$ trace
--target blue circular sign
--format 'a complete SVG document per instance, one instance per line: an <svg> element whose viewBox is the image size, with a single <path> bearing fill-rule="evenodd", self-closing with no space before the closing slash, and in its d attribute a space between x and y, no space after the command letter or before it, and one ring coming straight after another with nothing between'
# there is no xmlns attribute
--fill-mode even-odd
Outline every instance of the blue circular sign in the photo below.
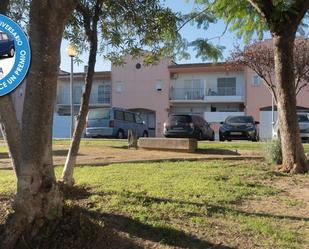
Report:
<svg viewBox="0 0 309 249"><path fill-rule="evenodd" d="M31 58L31 54L29 42L27 37L19 25L4 15L0 15L0 96L6 95L15 89L22 82L26 75L28 71L30 64Z"/></svg>

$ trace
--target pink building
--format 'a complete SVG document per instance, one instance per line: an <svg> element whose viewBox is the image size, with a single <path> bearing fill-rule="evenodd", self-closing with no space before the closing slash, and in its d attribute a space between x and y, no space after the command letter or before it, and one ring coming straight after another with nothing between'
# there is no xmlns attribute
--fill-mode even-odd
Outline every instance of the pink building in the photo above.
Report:
<svg viewBox="0 0 309 249"><path fill-rule="evenodd" d="M169 93L170 87L169 60L162 60L157 65L149 66L144 66L141 58L132 60L128 57L126 57L122 66L115 67L113 66L111 71L112 83L112 106L126 108L140 113L144 121L147 123L150 135L155 136L160 136L163 131L163 122L167 119L169 111Z"/></svg>
<svg viewBox="0 0 309 249"><path fill-rule="evenodd" d="M93 87L91 95L90 108L101 107L120 107L139 112L148 126L150 136L162 136L163 124L170 113L195 113L204 116L207 121L217 124L230 115L251 115L260 122L260 136L265 139L270 138L271 130L271 110L272 99L268 90L263 84L259 77L248 68L236 70L227 70L225 63L218 63L176 64L166 58L156 65L150 66L144 66L141 59L131 59L127 57L123 66L113 66L111 71L105 72L95 72ZM69 103L69 73L61 71L58 79L57 102L55 106L54 127L54 137L69 137L69 129L70 112ZM74 78L74 104L76 113L79 107L85 77L85 73L75 73ZM297 105L302 107L302 111L309 112L309 88L304 88L297 98ZM18 117L21 115L24 86L20 86L12 95L14 100Z"/></svg>

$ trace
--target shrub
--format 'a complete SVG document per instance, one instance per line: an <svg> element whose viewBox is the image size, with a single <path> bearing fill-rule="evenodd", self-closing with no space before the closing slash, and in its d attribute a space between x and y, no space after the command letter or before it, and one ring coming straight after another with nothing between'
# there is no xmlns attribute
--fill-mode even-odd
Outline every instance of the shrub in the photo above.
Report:
<svg viewBox="0 0 309 249"><path fill-rule="evenodd" d="M264 156L266 161L271 164L278 164L276 165L282 164L282 153L281 142L279 139L275 139L271 141L266 143Z"/></svg>

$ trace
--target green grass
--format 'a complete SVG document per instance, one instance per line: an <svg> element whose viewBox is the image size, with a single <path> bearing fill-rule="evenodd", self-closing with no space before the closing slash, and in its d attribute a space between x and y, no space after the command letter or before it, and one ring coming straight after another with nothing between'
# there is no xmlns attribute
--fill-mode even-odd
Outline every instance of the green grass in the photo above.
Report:
<svg viewBox="0 0 309 249"><path fill-rule="evenodd" d="M79 188L84 189L84 194L78 198L71 196L66 199L67 206L78 205L80 199L87 199L87 212L94 213L107 217L111 217L118 222L124 223L124 230L130 234L139 234L150 233L146 236L155 236L155 240L164 245L175 245L186 248L204 248L200 241L209 241L213 243L221 241L226 245L233 247L250 248L308 248L304 241L304 235L297 230L290 227L291 220L274 215L255 213L254 210L246 211L240 208L244 200L252 198L275 198L279 194L285 194L278 189L264 184L263 181L277 178L270 167L262 163L253 161L243 162L223 161L201 162L183 162L144 163L134 164L116 164L104 167L79 167L75 169L75 180ZM0 171L0 196L12 194L15 188L13 171ZM60 177L62 168L57 166L56 173ZM291 200L293 207L303 203ZM308 221L300 221L304 227L304 223L308 228Z"/></svg>
<svg viewBox="0 0 309 249"><path fill-rule="evenodd" d="M240 150L244 150L259 151L263 152L265 150L266 142L251 142L243 141L221 142L216 141L212 142L202 141L198 143L198 149L212 149L233 150L231 151ZM81 139L81 146L109 147L115 147L119 148L127 146L127 140L107 139ZM70 146L70 139L54 139L53 142L54 148L57 148L57 146ZM0 141L0 153L7 153L7 148L3 141ZM304 144L305 152L309 152L309 144Z"/></svg>

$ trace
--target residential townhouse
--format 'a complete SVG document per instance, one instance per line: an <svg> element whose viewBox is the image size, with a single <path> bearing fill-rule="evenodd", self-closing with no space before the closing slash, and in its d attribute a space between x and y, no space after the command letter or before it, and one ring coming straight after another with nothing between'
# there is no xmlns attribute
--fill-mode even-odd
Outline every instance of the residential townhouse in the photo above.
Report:
<svg viewBox="0 0 309 249"><path fill-rule="evenodd" d="M177 64L165 58L154 66L144 66L141 59L133 59L126 57L122 66L112 66L111 71L95 73L89 108L116 106L132 110L140 113L148 126L150 136L162 136L164 122L170 113L195 113L204 116L207 121L213 123L214 128L218 131L219 123L228 116L233 115L251 115L260 122L260 132L262 139L271 138L271 112L272 96L257 75L248 68L232 69L228 68L225 63L214 63ZM70 120L70 74L60 70L58 82L57 97L54 119L54 137L68 137ZM73 93L75 115L78 111L85 78L85 72L74 73L74 87ZM309 113L309 88L305 88L297 97L297 102L300 111ZM21 114L22 97L23 85L14 93L17 112Z"/></svg>

